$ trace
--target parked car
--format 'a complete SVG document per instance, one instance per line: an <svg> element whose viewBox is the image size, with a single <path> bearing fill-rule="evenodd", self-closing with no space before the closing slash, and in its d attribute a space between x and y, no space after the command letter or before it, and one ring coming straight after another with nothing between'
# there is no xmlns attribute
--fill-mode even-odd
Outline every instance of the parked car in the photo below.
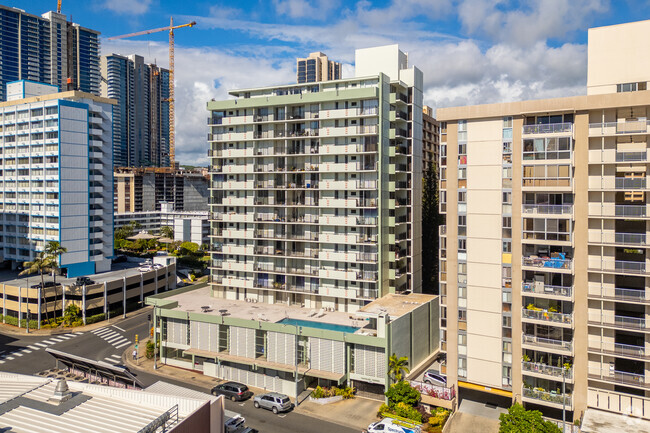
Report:
<svg viewBox="0 0 650 433"><path fill-rule="evenodd" d="M52 281L46 281L45 280L44 285L45 288L52 287L56 286L58 284L56 284ZM37 289L41 288L42 284L43 283L37 283L39 284L32 285L31 288L33 289Z"/></svg>
<svg viewBox="0 0 650 433"><path fill-rule="evenodd" d="M156 263L154 264L153 265L153 269L161 269L165 267L162 264Z"/></svg>
<svg viewBox="0 0 650 433"><path fill-rule="evenodd" d="M153 270L153 266L149 265L144 265L142 266L141 266L137 269L141 272L148 272Z"/></svg>
<svg viewBox="0 0 650 433"><path fill-rule="evenodd" d="M238 414L226 420L225 425L225 433L233 433L240 432L244 428L245 424L245 418Z"/></svg>
<svg viewBox="0 0 650 433"><path fill-rule="evenodd" d="M214 395L223 395L227 398L229 398L233 401L242 401L249 398L253 396L253 394L246 385L240 383L234 382L226 382L215 386L212 388L211 393Z"/></svg>
<svg viewBox="0 0 650 433"><path fill-rule="evenodd" d="M82 277L77 277L76 280L76 285L79 286L95 284L95 281L86 276Z"/></svg>
<svg viewBox="0 0 650 433"><path fill-rule="evenodd" d="M446 386L447 384L446 377L439 374L436 371L432 370L427 370L424 375L423 381L428 384L430 384L440 386Z"/></svg>
<svg viewBox="0 0 650 433"><path fill-rule="evenodd" d="M269 393L255 396L253 403L255 408L262 408L270 410L275 414L288 411L292 409L293 405L287 395L271 392L273 393Z"/></svg>
<svg viewBox="0 0 650 433"><path fill-rule="evenodd" d="M388 418L386 418L371 424L368 427L363 433L421 433L421 428L418 424L404 420L400 420Z"/></svg>

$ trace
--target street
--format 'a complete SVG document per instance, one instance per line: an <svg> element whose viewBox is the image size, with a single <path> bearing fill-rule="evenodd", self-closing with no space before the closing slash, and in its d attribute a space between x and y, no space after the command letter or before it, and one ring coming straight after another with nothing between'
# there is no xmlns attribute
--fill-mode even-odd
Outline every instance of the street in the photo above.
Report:
<svg viewBox="0 0 650 433"><path fill-rule="evenodd" d="M75 332L51 336L37 336L25 334L21 336L0 334L0 371L33 375L56 366L54 358L45 352L45 348L50 347L59 351L99 361L121 364L122 354L134 343L136 333L142 341L148 337L150 327L147 318L150 310L144 310L141 314L125 319L114 319L93 331ZM269 411L254 408L252 398L244 402L225 401L226 409L239 413L246 418L246 425L259 430L262 433L291 433L302 432L351 433L357 430L294 412L276 415ZM185 383L165 377L160 377L147 372L131 371L146 387L159 380L203 392L209 393L209 389L190 383Z"/></svg>

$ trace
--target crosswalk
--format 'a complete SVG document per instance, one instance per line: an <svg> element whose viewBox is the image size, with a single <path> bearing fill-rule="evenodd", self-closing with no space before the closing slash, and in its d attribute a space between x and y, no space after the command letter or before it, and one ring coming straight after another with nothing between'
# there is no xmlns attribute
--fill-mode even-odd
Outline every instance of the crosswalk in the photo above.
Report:
<svg viewBox="0 0 650 433"><path fill-rule="evenodd" d="M58 335L42 341L14 351L0 351L0 364L3 364L8 361L23 357L25 355L38 351L47 347L63 341L68 340L82 334L84 334L80 332Z"/></svg>
<svg viewBox="0 0 650 433"><path fill-rule="evenodd" d="M131 344L131 341L126 338L122 335L113 329L109 327L101 327L90 332L94 334L113 346L113 347L117 349L121 349Z"/></svg>
<svg viewBox="0 0 650 433"><path fill-rule="evenodd" d="M121 362L121 355L119 354L115 354L104 358L104 361L114 365L122 363Z"/></svg>

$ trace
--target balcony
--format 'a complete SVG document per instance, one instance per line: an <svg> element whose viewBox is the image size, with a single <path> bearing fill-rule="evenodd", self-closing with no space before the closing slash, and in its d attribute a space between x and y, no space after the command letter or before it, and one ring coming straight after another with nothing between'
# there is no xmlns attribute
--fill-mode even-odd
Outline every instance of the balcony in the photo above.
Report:
<svg viewBox="0 0 650 433"><path fill-rule="evenodd" d="M646 217L646 205L620 205L616 204L615 207L615 216L620 217Z"/></svg>
<svg viewBox="0 0 650 433"><path fill-rule="evenodd" d="M589 123L589 136L595 136L640 133L647 133L647 121L630 120L628 121L596 123Z"/></svg>
<svg viewBox="0 0 650 433"><path fill-rule="evenodd" d="M540 268L559 269L563 269L570 270L572 267L572 259L562 259L558 257L546 257L546 258L534 256L529 256L527 257L522 257L522 266L526 266Z"/></svg>
<svg viewBox="0 0 650 433"><path fill-rule="evenodd" d="M618 288L604 287L600 285L595 285L593 291L590 286L589 295L591 297L597 297L627 302L642 303L650 302L650 293L643 289Z"/></svg>
<svg viewBox="0 0 650 433"><path fill-rule="evenodd" d="M571 298L572 294L572 286L561 286L547 285L542 282L522 282L522 292L536 294L555 296Z"/></svg>
<svg viewBox="0 0 650 433"><path fill-rule="evenodd" d="M615 243L619 244L623 244L642 245L646 243L646 233L615 233Z"/></svg>
<svg viewBox="0 0 650 433"><path fill-rule="evenodd" d="M605 312L601 313L600 311L589 311L589 323L601 325L614 326L620 328L636 330L645 330L645 318L641 318L617 315Z"/></svg>
<svg viewBox="0 0 650 433"><path fill-rule="evenodd" d="M551 376L557 378L562 378L564 373L566 379L573 379L573 369L571 368L557 367L539 363L522 361L522 371L527 372L535 373L540 375Z"/></svg>
<svg viewBox="0 0 650 433"><path fill-rule="evenodd" d="M540 310L524 308L522 310L522 320L532 320L555 323L562 325L572 325L572 314L553 312L545 310L539 309Z"/></svg>
<svg viewBox="0 0 650 433"><path fill-rule="evenodd" d="M542 134L565 133L571 133L573 124L571 123L556 123L554 124L546 124L524 125L522 131L524 135L533 134Z"/></svg>
<svg viewBox="0 0 650 433"><path fill-rule="evenodd" d="M573 407L572 406L572 396L567 394L563 395L555 392L549 392L545 391L540 388L528 389L530 388L523 388L522 397L525 399L536 400L533 402L540 404L548 404L560 406L564 405L569 408Z"/></svg>
<svg viewBox="0 0 650 433"><path fill-rule="evenodd" d="M640 190L646 188L646 177L625 178L627 177L616 177L615 180L615 189L629 190Z"/></svg>
<svg viewBox="0 0 650 433"><path fill-rule="evenodd" d="M538 337L526 334L522 334L522 344L527 344L527 345L550 348L560 350L572 351L572 341L567 341L551 339L542 337Z"/></svg>
<svg viewBox="0 0 650 433"><path fill-rule="evenodd" d="M522 213L527 214L541 214L564 215L571 215L573 212L573 205L560 205L538 204L523 204Z"/></svg>
<svg viewBox="0 0 650 433"><path fill-rule="evenodd" d="M644 375L621 371L603 368L602 369L590 368L588 373L589 378L597 379L615 383L643 387L649 387L650 384L646 383Z"/></svg>
<svg viewBox="0 0 650 433"><path fill-rule="evenodd" d="M639 162L646 161L647 157L647 152L616 152L616 162Z"/></svg>
<svg viewBox="0 0 650 433"><path fill-rule="evenodd" d="M644 274L646 270L645 261L631 261L615 260L609 257L590 257L589 262L589 269L610 272L630 274Z"/></svg>
<svg viewBox="0 0 650 433"><path fill-rule="evenodd" d="M604 341L597 339L599 340L590 341L589 350L599 352L627 357L645 359L645 347Z"/></svg>

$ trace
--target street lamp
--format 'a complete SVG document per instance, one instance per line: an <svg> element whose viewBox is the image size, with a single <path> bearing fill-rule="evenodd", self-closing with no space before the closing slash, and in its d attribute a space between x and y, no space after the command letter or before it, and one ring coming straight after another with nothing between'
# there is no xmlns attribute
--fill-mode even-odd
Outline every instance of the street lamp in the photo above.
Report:
<svg viewBox="0 0 650 433"><path fill-rule="evenodd" d="M157 359L156 355L157 347L157 336L156 327L157 315L156 308L158 308L154 305L153 327L154 329L153 335L154 339L154 360L153 367L155 371L157 368Z"/></svg>
<svg viewBox="0 0 650 433"><path fill-rule="evenodd" d="M565 417L566 407L565 409L566 395L565 388L567 367L563 365L562 372L562 380L563 378L562 385L562 414L563 430L562 428L563 433L566 433Z"/></svg>

